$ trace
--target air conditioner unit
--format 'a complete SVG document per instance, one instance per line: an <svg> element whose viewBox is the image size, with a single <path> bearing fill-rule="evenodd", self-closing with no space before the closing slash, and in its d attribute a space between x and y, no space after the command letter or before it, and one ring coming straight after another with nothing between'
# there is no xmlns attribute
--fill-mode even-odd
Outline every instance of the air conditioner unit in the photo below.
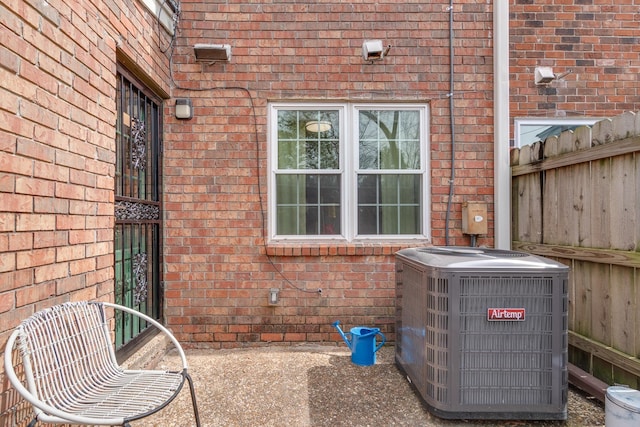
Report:
<svg viewBox="0 0 640 427"><path fill-rule="evenodd" d="M491 249L456 247L426 247L399 251L396 255L397 308L396 313L396 363L406 374L433 414L448 419L528 419L565 420L567 416L568 375L567 370L567 305L568 267L554 261L520 252Z"/></svg>

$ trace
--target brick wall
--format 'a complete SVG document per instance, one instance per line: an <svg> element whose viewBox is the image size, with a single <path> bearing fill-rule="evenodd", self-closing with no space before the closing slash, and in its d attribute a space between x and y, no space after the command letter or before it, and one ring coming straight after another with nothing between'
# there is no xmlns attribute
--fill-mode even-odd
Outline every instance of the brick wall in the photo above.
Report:
<svg viewBox="0 0 640 427"><path fill-rule="evenodd" d="M69 2L61 0L39 1L5 0L0 8L0 346L4 352L4 344L11 330L23 319L38 309L66 300L111 299L113 292L113 260L116 60L118 56L134 58L138 68L168 91L167 56L160 53L159 36L164 47L169 41L165 34L158 35L156 24L137 2L106 3L86 0ZM21 425L21 417L30 417L30 411L13 410L18 401L0 369L0 425Z"/></svg>
<svg viewBox="0 0 640 427"><path fill-rule="evenodd" d="M428 102L431 108L430 129L432 180L431 224L434 244L444 244L446 206L449 190L451 139L449 109L449 2L343 2L335 1L319 2L183 2L179 37L174 54L175 97L191 97L196 116L188 121L176 121L167 110L165 142L165 273L167 322L183 341L202 347L236 346L253 342L337 341L331 322L339 318L346 327L362 324L378 326L393 339L394 293L394 252L402 247L427 244L420 241L360 244L265 244L262 212L267 207L266 118L268 101L295 100L403 101ZM456 144L456 194L452 210L451 244L468 245L470 240L461 234L460 204L465 201L487 201L492 212L493 147L491 5L466 0L455 5L455 124L458 134ZM192 46L197 43L230 43L233 48L232 62L207 65L195 62ZM362 42L373 37L393 46L387 58L374 64L365 63L360 55ZM269 288L280 288L281 303L274 307L267 304ZM492 245L492 232L479 243Z"/></svg>
<svg viewBox="0 0 640 427"><path fill-rule="evenodd" d="M73 299L112 298L113 289L113 204L116 64L118 60L160 93L193 98L196 115L191 121L176 121L172 101L166 103L164 120L165 300L167 322L183 341L194 346L225 347L262 342L338 341L330 323L338 318L347 327L356 324L379 325L393 340L394 286L393 252L403 247L427 244L420 241L390 243L278 245L265 241L263 212L270 196L266 187L266 102L292 100L406 101L430 103L431 228L434 244L443 244L451 162L449 94L454 94L456 180L450 227L451 244L469 244L460 230L463 201L487 201L489 208L489 235L478 243L493 245L493 110L492 5L469 0L454 2L454 88L449 86L449 2L312 1L302 2L181 1L182 13L174 49L169 36L137 1L100 2L93 0L36 2L5 0L0 11L0 346L18 321L42 306ZM511 116L616 115L626 110L638 110L637 0L604 5L589 1L574 2L511 0ZM227 64L204 65L193 60L194 43L227 43L233 46L233 60ZM363 63L359 53L363 39L377 38L393 46L388 57L374 64ZM556 72L573 71L546 88L533 85L533 71L536 65L553 66ZM279 288L281 300L277 306L267 306L269 288ZM3 384L1 402L16 402ZM7 407L3 407L0 421L7 422Z"/></svg>
<svg viewBox="0 0 640 427"><path fill-rule="evenodd" d="M612 117L627 111L637 111L640 106L640 82L637 77L640 67L640 45L638 41L638 9L640 2L635 0L620 2L577 1L572 3L554 0L531 1L527 0L510 1L510 32L511 60L510 64L511 110L512 117L522 116L537 117L564 117L579 116ZM555 73L564 73L571 69L571 73L547 86L535 86L533 78L535 66L552 66Z"/></svg>

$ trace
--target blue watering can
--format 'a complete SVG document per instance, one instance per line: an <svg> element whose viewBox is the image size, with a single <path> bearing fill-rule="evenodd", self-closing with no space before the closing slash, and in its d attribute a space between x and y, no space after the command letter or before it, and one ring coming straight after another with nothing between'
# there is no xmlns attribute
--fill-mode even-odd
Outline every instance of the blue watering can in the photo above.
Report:
<svg viewBox="0 0 640 427"><path fill-rule="evenodd" d="M386 337L381 333L379 328L356 327L352 328L348 334L352 337L350 341L339 325L340 321L335 321L332 325L335 327L349 348L352 352L351 359L352 363L361 366L367 366L374 365L376 361L376 357L375 353L381 348L386 341ZM382 340L380 344L376 346L376 335L380 335Z"/></svg>

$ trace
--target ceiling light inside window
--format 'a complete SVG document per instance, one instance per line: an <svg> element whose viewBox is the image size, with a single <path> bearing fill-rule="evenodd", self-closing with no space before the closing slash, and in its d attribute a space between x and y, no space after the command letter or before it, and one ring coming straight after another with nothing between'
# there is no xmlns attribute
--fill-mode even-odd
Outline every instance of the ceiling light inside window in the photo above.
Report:
<svg viewBox="0 0 640 427"><path fill-rule="evenodd" d="M316 133L329 131L332 127L331 123L328 121L310 121L306 123L305 127L308 132Z"/></svg>

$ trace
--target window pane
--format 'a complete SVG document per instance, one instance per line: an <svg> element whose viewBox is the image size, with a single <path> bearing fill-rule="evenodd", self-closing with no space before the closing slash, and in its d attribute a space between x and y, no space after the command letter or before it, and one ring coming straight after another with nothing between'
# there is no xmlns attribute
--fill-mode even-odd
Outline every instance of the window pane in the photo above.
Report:
<svg viewBox="0 0 640 427"><path fill-rule="evenodd" d="M303 218L301 218L298 206L278 206L277 211L277 233L281 235L297 235L302 234L298 228Z"/></svg>
<svg viewBox="0 0 640 427"><path fill-rule="evenodd" d="M400 204L408 205L409 204L420 205L421 197L422 184L421 175L399 175L399 196L398 200Z"/></svg>
<svg viewBox="0 0 640 427"><path fill-rule="evenodd" d="M418 234L422 233L420 207L421 206L399 206L399 214L400 220L399 224L400 230L399 228L398 234Z"/></svg>
<svg viewBox="0 0 640 427"><path fill-rule="evenodd" d="M378 235L378 218L379 217L376 206L368 206L360 205L358 208L358 234L363 235Z"/></svg>
<svg viewBox="0 0 640 427"><path fill-rule="evenodd" d="M418 234L422 232L421 225L422 221L421 184L421 175L416 174L408 175L384 174L378 175L374 174L358 175L358 234Z"/></svg>
<svg viewBox="0 0 640 427"><path fill-rule="evenodd" d="M278 175L276 181L276 195L277 205L296 205L300 203L300 200L304 200L304 187L300 188L298 185L298 180L301 175L286 175Z"/></svg>
<svg viewBox="0 0 640 427"><path fill-rule="evenodd" d="M279 143L278 156L278 168L283 169L296 169L299 163L298 156L298 145L296 141L290 140L283 140Z"/></svg>
<svg viewBox="0 0 640 427"><path fill-rule="evenodd" d="M381 169L388 170L411 169L420 169L420 115L418 111L360 110L359 115L359 168L364 169Z"/></svg>
<svg viewBox="0 0 640 427"><path fill-rule="evenodd" d="M332 235L341 233L341 175L294 174L290 175L280 174L276 176L277 235Z"/></svg>
<svg viewBox="0 0 640 427"><path fill-rule="evenodd" d="M338 111L328 110L278 110L278 169L338 169L340 165L339 140L339 118Z"/></svg>

